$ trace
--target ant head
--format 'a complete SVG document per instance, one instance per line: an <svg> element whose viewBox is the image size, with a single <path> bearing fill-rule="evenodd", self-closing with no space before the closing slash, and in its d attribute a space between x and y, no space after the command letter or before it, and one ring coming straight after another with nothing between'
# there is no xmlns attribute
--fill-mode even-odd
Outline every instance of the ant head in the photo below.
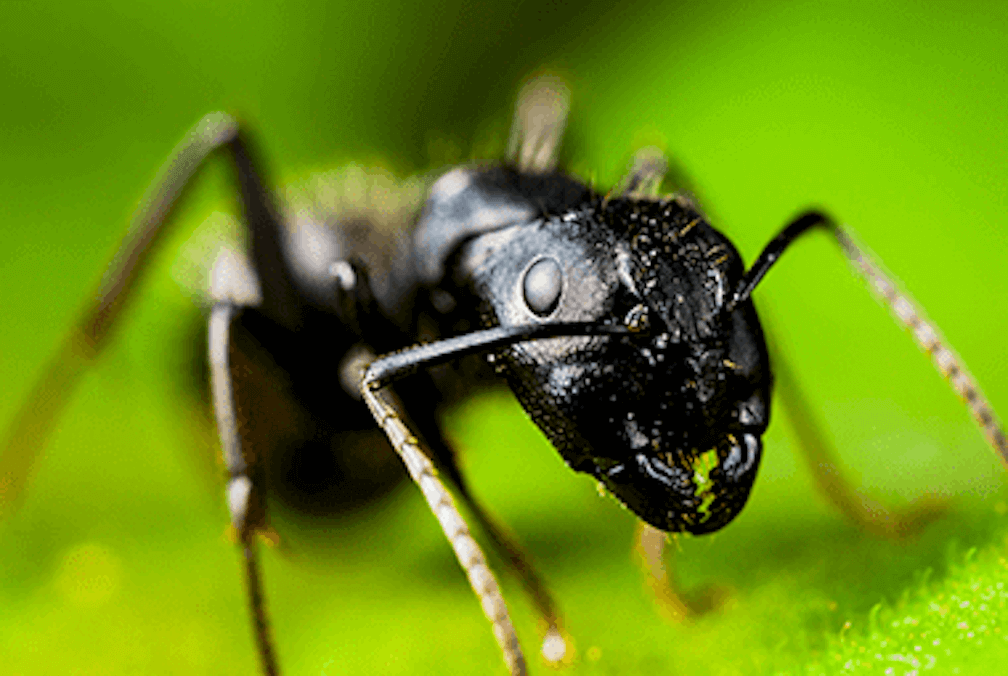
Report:
<svg viewBox="0 0 1008 676"><path fill-rule="evenodd" d="M739 513L748 496L761 454L761 437L768 420L770 378L767 354L760 325L750 301L727 310L732 291L744 272L733 245L684 202L621 200L587 203L560 215L545 217L478 236L467 244L462 259L484 304L484 321L506 327L553 323L590 322L629 329L622 336L582 335L517 342L499 352L506 375L524 408L573 469L592 474L641 518L666 531L710 532L721 528Z"/></svg>

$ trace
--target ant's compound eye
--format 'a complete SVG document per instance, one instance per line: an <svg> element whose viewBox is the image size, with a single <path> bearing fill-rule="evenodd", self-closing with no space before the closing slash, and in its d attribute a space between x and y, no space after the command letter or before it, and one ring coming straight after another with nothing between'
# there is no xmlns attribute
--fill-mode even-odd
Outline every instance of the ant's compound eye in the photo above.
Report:
<svg viewBox="0 0 1008 676"><path fill-rule="evenodd" d="M559 264L554 258L542 258L534 263L526 272L523 285L524 297L526 304L530 310L540 317L545 317L552 313L557 307L562 289L562 272Z"/></svg>

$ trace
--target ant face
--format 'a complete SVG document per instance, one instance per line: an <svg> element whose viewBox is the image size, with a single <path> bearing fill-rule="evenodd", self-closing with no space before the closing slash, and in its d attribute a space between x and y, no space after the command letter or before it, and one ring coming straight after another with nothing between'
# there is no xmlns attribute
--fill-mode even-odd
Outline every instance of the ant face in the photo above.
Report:
<svg viewBox="0 0 1008 676"><path fill-rule="evenodd" d="M759 322L749 301L728 309L731 292L744 273L733 245L684 202L623 199L607 201L597 197L563 213L484 235L469 244L465 257L488 308L487 320L508 328L532 323L593 322L626 327L630 333L621 337L572 336L517 343L504 350L507 377L523 406L572 468L592 475L641 518L664 531L708 533L727 525L743 508L757 471L769 412L769 364Z"/></svg>

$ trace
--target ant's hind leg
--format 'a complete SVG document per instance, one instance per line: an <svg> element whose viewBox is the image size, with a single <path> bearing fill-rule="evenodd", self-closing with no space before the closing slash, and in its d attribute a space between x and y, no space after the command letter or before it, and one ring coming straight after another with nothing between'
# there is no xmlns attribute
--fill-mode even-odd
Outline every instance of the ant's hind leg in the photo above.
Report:
<svg viewBox="0 0 1008 676"><path fill-rule="evenodd" d="M229 358L230 329L237 307L229 302L218 302L213 308L209 322L209 345L212 385L212 396L218 429L222 444L224 461L230 477L227 487L227 502L233 526L236 530L245 563L247 588L254 627L264 675L273 676L279 673L269 629L256 552L255 533L264 522L264 503L250 475L250 469L242 452Z"/></svg>

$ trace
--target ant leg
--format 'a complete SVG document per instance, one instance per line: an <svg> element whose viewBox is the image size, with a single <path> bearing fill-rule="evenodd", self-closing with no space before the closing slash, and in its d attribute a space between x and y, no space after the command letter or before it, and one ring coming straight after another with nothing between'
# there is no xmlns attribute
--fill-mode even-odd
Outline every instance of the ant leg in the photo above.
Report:
<svg viewBox="0 0 1008 676"><path fill-rule="evenodd" d="M636 151L631 161L629 170L607 195L607 200L620 197L641 200L673 199L699 212L702 208L697 204L692 188L692 183L687 174L671 160L657 146L647 146Z"/></svg>
<svg viewBox="0 0 1008 676"><path fill-rule="evenodd" d="M238 131L236 120L223 113L211 113L198 122L175 148L142 198L128 230L104 275L96 292L88 296L94 299L87 304L36 382L17 414L2 443L0 454L0 518L6 512L13 512L30 477L36 458L44 446L55 421L68 402L80 378L106 344L128 301L137 278L143 270L150 250L172 206L187 183L213 151L234 139Z"/></svg>
<svg viewBox="0 0 1008 676"><path fill-rule="evenodd" d="M635 532L635 554L639 564L646 576L646 584L660 612L670 621L680 623L692 617L705 614L722 606L732 591L727 587L714 584L708 584L694 590L686 591L679 589L671 565L674 551L668 551L669 534L639 519Z"/></svg>
<svg viewBox="0 0 1008 676"><path fill-rule="evenodd" d="M495 637L502 651L505 663L511 676L524 676L526 672L525 660L505 603L496 580L486 563L486 559L456 507L450 495L436 475L434 467L424 450L403 421L401 414L402 407L388 388L380 389L373 386L373 380L366 376L361 385L362 396L377 423L383 430L406 466L411 477L421 490L430 508L437 518L482 606L484 613L492 625Z"/></svg>
<svg viewBox="0 0 1008 676"><path fill-rule="evenodd" d="M895 539L912 537L944 513L945 507L941 501L925 498L912 504L904 510L892 510L859 491L843 476L836 459L839 455L820 424L816 415L807 404L797 379L783 355L774 350L772 358L780 399L789 422L797 437L804 457L819 490L844 516L868 531L880 536Z"/></svg>
<svg viewBox="0 0 1008 676"><path fill-rule="evenodd" d="M655 602L666 618L674 622L683 622L689 613L687 605L682 595L673 588L667 566L665 550L669 535L639 519L635 531L635 551L641 567L647 578L646 583L653 596Z"/></svg>
<svg viewBox="0 0 1008 676"><path fill-rule="evenodd" d="M255 633L264 675L275 676L279 673L269 629L257 559L255 532L264 522L264 503L250 476L249 467L242 453L229 359L230 326L237 307L228 301L217 302L212 309L208 327L213 399L215 414L223 449L223 458L230 477L227 488L227 500L233 526L237 532L246 568L246 582Z"/></svg>
<svg viewBox="0 0 1008 676"><path fill-rule="evenodd" d="M251 235L250 257L261 289L261 295L255 304L262 313L289 329L295 330L299 328L303 320L305 305L294 284L291 271L285 259L283 243L284 231L283 220L274 202L274 196L266 187L263 180L263 165L257 153L253 138L245 132L235 136L227 146L237 170L237 178L242 198L243 214Z"/></svg>
<svg viewBox="0 0 1008 676"><path fill-rule="evenodd" d="M835 459L838 455L817 421L815 414L807 406L799 384L780 351L775 351L772 361L784 409L798 437L804 456L818 488L832 504L848 518L867 530L883 537L900 538L913 535L939 516L944 510L939 503L926 500L902 512L891 510L861 493L843 476ZM747 301L751 293L787 248L801 235L814 228L823 228L835 234L842 243L842 231L829 216L818 212L807 212L790 223L766 246L740 283L729 306L729 310L738 303Z"/></svg>
<svg viewBox="0 0 1008 676"><path fill-rule="evenodd" d="M516 164L519 170L528 173L550 173L556 169L559 147L565 130L570 98L569 90L560 78L549 76L541 76L528 82L519 93L510 134L507 158Z"/></svg>
<svg viewBox="0 0 1008 676"><path fill-rule="evenodd" d="M623 177L611 193L611 197L623 197L653 199L659 197L661 185L668 170L668 160L658 148L653 146L648 146L637 151L632 159L629 173Z"/></svg>

